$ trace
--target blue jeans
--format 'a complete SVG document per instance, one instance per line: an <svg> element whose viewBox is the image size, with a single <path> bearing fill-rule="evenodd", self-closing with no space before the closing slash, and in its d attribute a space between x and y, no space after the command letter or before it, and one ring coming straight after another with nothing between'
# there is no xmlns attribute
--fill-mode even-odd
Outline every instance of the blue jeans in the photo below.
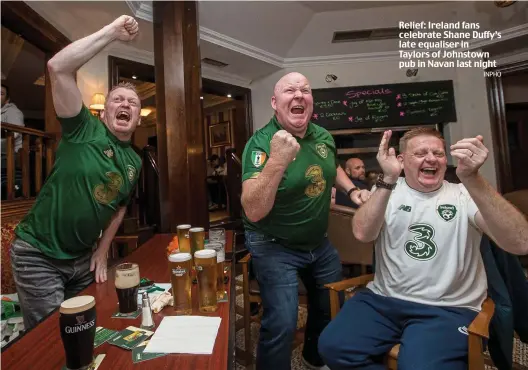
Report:
<svg viewBox="0 0 528 370"><path fill-rule="evenodd" d="M367 289L357 293L345 303L336 318L328 325L320 336L319 352L331 370L359 369L366 370L382 370L387 369L382 360L394 345L401 343L398 358L398 370L467 370L468 340L467 328L478 313L466 308L431 306L378 295Z"/></svg>
<svg viewBox="0 0 528 370"><path fill-rule="evenodd" d="M328 290L323 285L342 280L342 269L338 254L327 238L323 239L321 245L310 252L294 250L283 246L274 239L256 232L246 231L246 246L252 256L252 263L253 271L259 284L263 308L260 335L257 351L256 370L290 370L292 344L297 325L298 303L298 276L307 289L308 299L308 316L305 334L303 356L311 365L320 366L324 364L318 352L317 346L320 333L330 321L330 306Z"/></svg>

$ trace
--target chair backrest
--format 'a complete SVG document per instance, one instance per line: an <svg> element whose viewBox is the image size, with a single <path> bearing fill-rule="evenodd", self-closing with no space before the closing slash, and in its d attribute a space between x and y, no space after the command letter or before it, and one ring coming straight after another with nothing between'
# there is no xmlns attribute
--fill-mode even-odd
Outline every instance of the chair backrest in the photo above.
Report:
<svg viewBox="0 0 528 370"><path fill-rule="evenodd" d="M528 217L528 189L522 189L524 190L520 190L504 194L504 198L506 199L516 207L527 217Z"/></svg>
<svg viewBox="0 0 528 370"><path fill-rule="evenodd" d="M331 210L329 215L328 236L329 239L337 250L339 254L341 262L344 264L372 265L373 259L373 252L374 242L365 243L361 242L354 237L351 223L355 210L348 207L344 207L334 206Z"/></svg>

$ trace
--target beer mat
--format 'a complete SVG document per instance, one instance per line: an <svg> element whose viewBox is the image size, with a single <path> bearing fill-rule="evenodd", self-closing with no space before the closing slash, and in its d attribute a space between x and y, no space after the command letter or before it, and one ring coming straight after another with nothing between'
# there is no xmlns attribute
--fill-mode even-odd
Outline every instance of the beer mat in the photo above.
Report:
<svg viewBox="0 0 528 370"><path fill-rule="evenodd" d="M106 354L100 354L95 357L93 362L92 363L87 369L88 370L97 370L101 364ZM63 365L61 369L62 370L68 370L66 366L67 365Z"/></svg>
<svg viewBox="0 0 528 370"><path fill-rule="evenodd" d="M97 327L96 330L95 338L94 343L94 348L96 348L102 344L110 340L118 334L118 331L113 330L101 327Z"/></svg>
<svg viewBox="0 0 528 370"><path fill-rule="evenodd" d="M136 327L130 326L118 333L118 335L111 339L109 343L128 350L131 350L138 345L154 334L154 332L142 329Z"/></svg>
<svg viewBox="0 0 528 370"><path fill-rule="evenodd" d="M146 347L150 340L146 340L138 345L134 348L132 350L132 357L133 363L138 363L144 361L150 360L154 358L165 356L168 354L164 353L145 353L144 351Z"/></svg>
<svg viewBox="0 0 528 370"><path fill-rule="evenodd" d="M130 319L134 319L140 316L141 312L141 308L136 311L131 313L127 313L125 314L118 311L114 313L111 317L114 318Z"/></svg>

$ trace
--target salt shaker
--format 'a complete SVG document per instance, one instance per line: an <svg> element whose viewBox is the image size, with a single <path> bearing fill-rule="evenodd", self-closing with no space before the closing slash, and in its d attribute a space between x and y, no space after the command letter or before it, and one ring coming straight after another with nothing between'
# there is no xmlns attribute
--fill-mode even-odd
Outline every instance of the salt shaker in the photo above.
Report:
<svg viewBox="0 0 528 370"><path fill-rule="evenodd" d="M149 297L147 292L143 292L142 297L142 319L141 328L143 329L150 330L154 329L155 325L153 319L151 307Z"/></svg>

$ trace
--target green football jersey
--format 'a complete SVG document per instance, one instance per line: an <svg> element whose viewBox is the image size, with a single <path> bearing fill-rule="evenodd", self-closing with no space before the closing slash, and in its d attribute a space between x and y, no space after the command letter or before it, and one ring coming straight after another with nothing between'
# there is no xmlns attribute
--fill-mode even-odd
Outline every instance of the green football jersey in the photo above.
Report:
<svg viewBox="0 0 528 370"><path fill-rule="evenodd" d="M244 213L243 219L246 230L257 231L273 237L288 247L303 250L311 250L319 246L327 231L331 193L336 177L338 164L335 143L330 133L325 129L310 122L306 133L303 139L295 137L300 145L300 149L294 161L288 166L279 185L274 204L269 214L258 222L251 222ZM266 126L259 130L251 137L246 146L242 157L243 181L256 177L263 169L270 154L270 143L274 134L282 128L274 116Z"/></svg>
<svg viewBox="0 0 528 370"><path fill-rule="evenodd" d="M18 237L40 250L47 256L58 259L71 259L82 255L93 247L113 216L121 206L126 206L137 181L141 168L141 158L133 149L130 142L124 142L115 137L99 119L91 114L84 104L79 114L71 118L58 118L62 126L62 138L57 149L55 163L31 210L16 228L15 232Z"/></svg>

